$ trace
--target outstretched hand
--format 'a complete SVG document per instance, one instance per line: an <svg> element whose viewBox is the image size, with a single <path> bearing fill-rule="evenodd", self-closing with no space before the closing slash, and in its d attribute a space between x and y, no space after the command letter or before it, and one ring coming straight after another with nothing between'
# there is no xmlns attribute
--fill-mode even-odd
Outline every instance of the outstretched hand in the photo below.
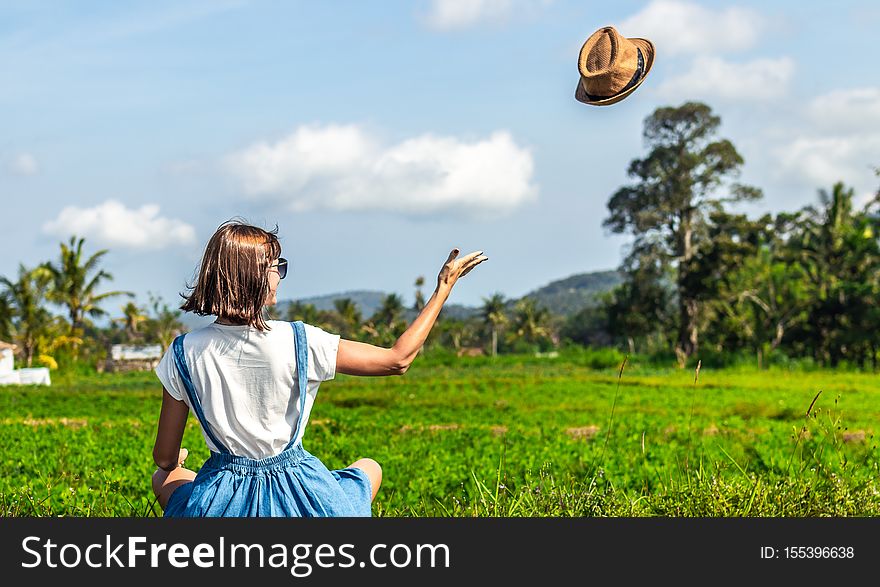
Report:
<svg viewBox="0 0 880 587"><path fill-rule="evenodd" d="M457 258L460 251L458 248L454 248L450 253L438 276L438 288L452 288L459 278L467 274L475 267L489 258L483 254L483 251L477 251L469 254L459 259Z"/></svg>

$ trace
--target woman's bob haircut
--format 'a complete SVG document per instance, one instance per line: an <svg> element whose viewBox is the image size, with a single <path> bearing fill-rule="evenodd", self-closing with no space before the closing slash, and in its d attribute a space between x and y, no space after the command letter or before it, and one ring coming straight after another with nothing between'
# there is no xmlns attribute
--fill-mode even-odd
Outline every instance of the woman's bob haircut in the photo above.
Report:
<svg viewBox="0 0 880 587"><path fill-rule="evenodd" d="M233 323L252 326L262 331L269 329L263 316L263 307L269 291L269 266L280 256L281 246L277 238L278 226L270 231L234 219L221 224L208 242L193 285L188 285L189 294L179 294L185 299L179 309L203 316L213 315Z"/></svg>

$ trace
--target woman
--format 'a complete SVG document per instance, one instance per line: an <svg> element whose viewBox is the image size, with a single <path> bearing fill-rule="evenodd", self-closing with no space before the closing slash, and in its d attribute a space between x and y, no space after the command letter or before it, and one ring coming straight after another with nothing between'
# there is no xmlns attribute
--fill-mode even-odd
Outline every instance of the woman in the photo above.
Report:
<svg viewBox="0 0 880 587"><path fill-rule="evenodd" d="M417 356L457 280L488 258L478 251L458 259L459 249L453 249L439 273L435 291L418 316L390 349L348 340L309 325L263 319L264 307L277 303L277 287L288 271L275 232L233 221L222 224L208 242L196 280L180 309L218 318L212 324L176 338L155 370L163 386L163 398L153 455L158 468L152 478L153 490L166 516L367 516L382 480L382 470L375 460L363 457L344 469L331 471L302 447L302 438L319 385L339 373L362 376L403 375ZM188 451L180 446L189 411L198 418L211 455L197 474L182 465Z"/></svg>

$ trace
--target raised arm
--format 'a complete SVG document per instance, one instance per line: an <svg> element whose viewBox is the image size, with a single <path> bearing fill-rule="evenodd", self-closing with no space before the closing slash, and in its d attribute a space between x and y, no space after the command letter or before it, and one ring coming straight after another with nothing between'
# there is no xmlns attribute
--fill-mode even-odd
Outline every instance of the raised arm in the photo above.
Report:
<svg viewBox="0 0 880 587"><path fill-rule="evenodd" d="M450 254L439 274L436 289L418 316L390 349L345 339L340 340L337 356L336 373L367 376L398 375L404 374L415 358L435 323L442 307L448 298L455 283L472 269L489 258L478 251L457 259L460 250L456 248Z"/></svg>

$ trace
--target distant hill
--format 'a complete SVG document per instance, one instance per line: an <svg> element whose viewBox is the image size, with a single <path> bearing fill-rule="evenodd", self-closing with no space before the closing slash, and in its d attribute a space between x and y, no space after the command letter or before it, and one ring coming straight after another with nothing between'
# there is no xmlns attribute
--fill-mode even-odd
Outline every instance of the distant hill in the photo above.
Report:
<svg viewBox="0 0 880 587"><path fill-rule="evenodd" d="M612 289L624 281L621 275L618 271L611 270L578 274L553 282L529 293L522 297L535 299L540 307L547 308L551 313L568 316L578 312L585 307L593 305L597 303L599 295Z"/></svg>
<svg viewBox="0 0 880 587"><path fill-rule="evenodd" d="M335 299L350 298L359 308L364 318L368 317L375 313L381 306L383 298L388 294L386 292L369 290L354 290L340 293L328 294L298 299L294 300L304 304L312 304L319 310L333 310ZM279 302L279 309L283 313L288 305L292 301Z"/></svg>
<svg viewBox="0 0 880 587"><path fill-rule="evenodd" d="M545 307L553 313L567 316L596 303L599 295L622 283L622 276L615 270L577 274L560 280L554 281L523 296L535 299L541 307ZM312 304L319 310L333 310L335 299L350 298L358 306L364 319L374 314L380 307L386 292L371 290L354 290L345 292L316 296L294 300L306 304ZM442 314L445 318L466 319L481 313L479 307L456 304L445 304ZM279 301L278 309L283 315L288 305L294 301ZM417 316L413 309L407 309L406 318L409 322ZM509 304L511 308L518 299L512 299Z"/></svg>
<svg viewBox="0 0 880 587"><path fill-rule="evenodd" d="M373 315L381 306L383 298L388 294L386 292L370 290L355 290L346 292L303 298L296 300L279 301L278 308L281 313L285 313L288 305L297 301L304 304L312 304L319 310L334 310L334 300L346 298L350 298L359 308L364 319ZM442 311L443 316L449 318L465 319L475 314L479 313L479 309L457 304L451 303L445 305ZM407 321L412 321L417 315L413 309L407 308L405 314ZM431 294L426 292L426 296Z"/></svg>

